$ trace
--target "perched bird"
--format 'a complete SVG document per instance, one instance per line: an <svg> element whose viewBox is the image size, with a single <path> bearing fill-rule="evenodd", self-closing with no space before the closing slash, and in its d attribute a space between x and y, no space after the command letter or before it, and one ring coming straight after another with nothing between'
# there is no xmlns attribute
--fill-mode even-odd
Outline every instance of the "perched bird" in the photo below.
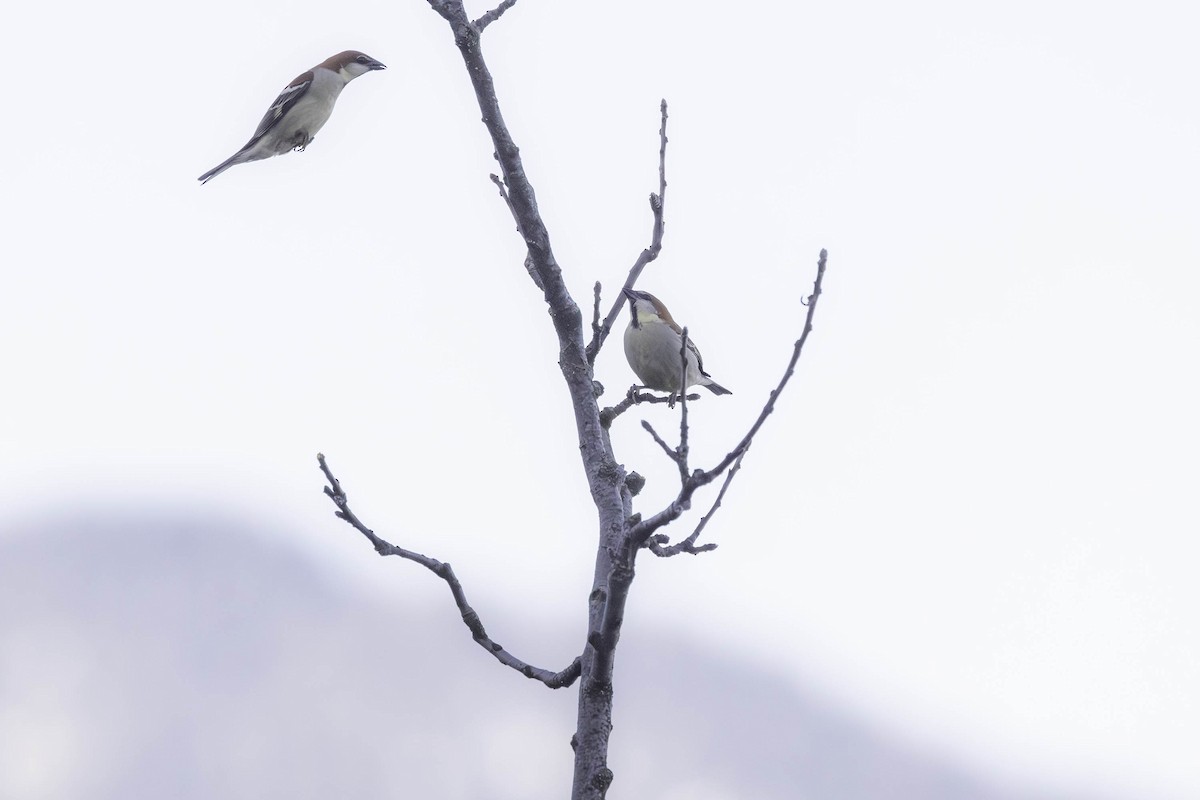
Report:
<svg viewBox="0 0 1200 800"><path fill-rule="evenodd" d="M296 78L280 93L263 118L251 139L234 155L198 178L202 184L234 165L276 156L292 150L303 151L328 119L342 90L351 80L369 71L386 69L385 65L359 51L347 50L331 57Z"/></svg>
<svg viewBox="0 0 1200 800"><path fill-rule="evenodd" d="M689 333L688 344L686 386L680 387L682 367L681 356L682 330L659 299L647 292L625 288L623 292L630 302L631 318L624 334L624 349L630 366L646 388L675 393L697 384L704 386L717 395L732 394L729 390L714 382L704 370L701 356Z"/></svg>

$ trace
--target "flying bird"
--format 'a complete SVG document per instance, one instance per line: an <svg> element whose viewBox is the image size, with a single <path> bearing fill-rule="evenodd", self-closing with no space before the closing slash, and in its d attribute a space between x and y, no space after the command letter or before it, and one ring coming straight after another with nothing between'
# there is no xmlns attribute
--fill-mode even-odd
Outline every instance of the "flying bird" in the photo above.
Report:
<svg viewBox="0 0 1200 800"><path fill-rule="evenodd" d="M386 69L384 64L358 51L348 50L332 56L299 76L284 89L267 111L250 140L234 155L198 178L202 184L234 165L276 156L292 150L303 151L327 121L342 90L351 80L370 71Z"/></svg>
<svg viewBox="0 0 1200 800"><path fill-rule="evenodd" d="M682 330L659 299L647 292L624 288L623 292L630 302L631 317L624 334L624 350L630 366L646 388L675 393L697 384L704 386L717 395L732 394L729 390L718 384L704 371L702 358L693 340L688 336L687 369L685 386L680 386L682 367L681 356Z"/></svg>

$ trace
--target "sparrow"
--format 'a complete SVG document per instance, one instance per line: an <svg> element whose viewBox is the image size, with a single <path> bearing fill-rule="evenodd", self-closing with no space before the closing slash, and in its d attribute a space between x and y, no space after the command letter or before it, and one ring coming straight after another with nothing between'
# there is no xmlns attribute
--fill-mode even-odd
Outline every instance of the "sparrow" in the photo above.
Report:
<svg viewBox="0 0 1200 800"><path fill-rule="evenodd" d="M370 71L386 69L384 64L358 51L348 50L332 56L295 79L282 91L267 111L250 140L234 155L198 178L202 184L234 165L276 156L292 150L303 151L330 117L335 103L343 88L353 79Z"/></svg>
<svg viewBox="0 0 1200 800"><path fill-rule="evenodd" d="M701 355L690 335L688 341L686 386L680 388L682 329L673 319L664 304L651 293L625 288L623 292L630 302L631 317L624 334L624 349L629 364L646 388L674 393L698 384L704 386L717 395L731 394L730 390L714 382L704 369Z"/></svg>

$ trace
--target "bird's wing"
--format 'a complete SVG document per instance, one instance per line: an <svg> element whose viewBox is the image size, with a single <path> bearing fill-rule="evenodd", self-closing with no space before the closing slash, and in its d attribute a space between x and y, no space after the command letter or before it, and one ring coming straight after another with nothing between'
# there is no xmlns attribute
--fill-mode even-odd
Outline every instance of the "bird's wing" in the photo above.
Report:
<svg viewBox="0 0 1200 800"><path fill-rule="evenodd" d="M689 333L687 344L689 350L695 355L697 364L697 369L702 376L711 377L703 368L703 362L701 354ZM663 322L667 324L675 333L682 337L683 329L672 319L664 319Z"/></svg>
<svg viewBox="0 0 1200 800"><path fill-rule="evenodd" d="M689 336L687 344L690 351L696 356L697 366L699 373L705 377L712 377L704 370L702 357L692 338Z"/></svg>
<svg viewBox="0 0 1200 800"><path fill-rule="evenodd" d="M303 97L310 87L314 77L311 70L299 76L281 92L264 115L249 143L251 145L256 142L272 128Z"/></svg>

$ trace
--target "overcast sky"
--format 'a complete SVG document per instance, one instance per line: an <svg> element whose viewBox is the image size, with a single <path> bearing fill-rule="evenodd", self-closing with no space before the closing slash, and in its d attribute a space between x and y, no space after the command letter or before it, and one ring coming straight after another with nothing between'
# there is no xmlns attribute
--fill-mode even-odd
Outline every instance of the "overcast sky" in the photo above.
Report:
<svg viewBox="0 0 1200 800"><path fill-rule="evenodd" d="M629 624L674 624L715 648L739 650L798 682L815 682L906 735L1003 769L1191 797L1200 796L1200 613L1197 561L1198 354L1200 130L1194 12L1185 4L1010 3L978 11L958 3L728 4L713 12L691 3L522 1L485 35L485 52L571 290L583 304L599 279L608 302L651 232L646 196L656 188L658 100L670 102L666 247L639 284L661 296L703 349L708 370L735 394L694 404L693 453L701 464L718 460L755 416L798 334L818 250L830 250L825 294L801 369L705 535L722 547L698 559L642 560ZM283 525L341 576L415 602L445 603L444 588L417 570L379 561L330 514L314 455L325 452L362 518L391 540L453 562L478 606L583 622L595 537L551 327L522 263L521 241L487 174L497 168L448 27L422 0L323 6L314 0L102 5L71 1L14 8L0 38L11 70L3 148L0 326L6 387L0 425L0 526L101 501L119 507L211 506ZM298 73L343 48L361 49L390 67L353 83L308 152L236 167L200 188L194 178L241 147L274 95ZM620 461L651 478L639 509L652 513L674 494L672 470L637 423L642 417L669 431L673 414L660 406L627 414L613 431ZM515 624L504 644L538 662L566 664L579 644L540 640L537 624ZM596 371L613 403L633 379L614 338Z"/></svg>

